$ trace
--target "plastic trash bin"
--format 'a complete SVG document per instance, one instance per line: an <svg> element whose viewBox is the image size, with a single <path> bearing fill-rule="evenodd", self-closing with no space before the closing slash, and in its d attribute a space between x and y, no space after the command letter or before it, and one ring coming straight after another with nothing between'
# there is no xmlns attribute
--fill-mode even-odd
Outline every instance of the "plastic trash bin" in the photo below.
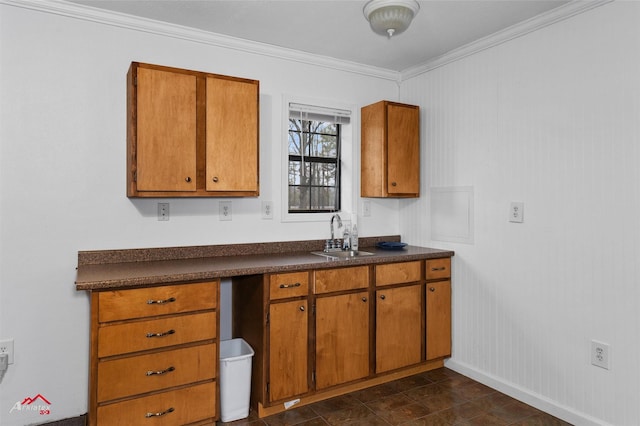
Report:
<svg viewBox="0 0 640 426"><path fill-rule="evenodd" d="M220 377L221 421L228 422L241 419L248 417L249 413L251 382L252 359L254 352L249 344L241 338L237 338L220 342Z"/></svg>

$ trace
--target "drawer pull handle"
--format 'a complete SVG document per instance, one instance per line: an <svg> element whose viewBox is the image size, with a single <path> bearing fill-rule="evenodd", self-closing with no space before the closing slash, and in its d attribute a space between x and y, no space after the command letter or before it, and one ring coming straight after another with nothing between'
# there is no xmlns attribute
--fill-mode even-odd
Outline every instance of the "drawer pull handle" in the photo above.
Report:
<svg viewBox="0 0 640 426"><path fill-rule="evenodd" d="M365 302L367 302L367 298L366 297L362 297L362 301Z"/></svg>
<svg viewBox="0 0 640 426"><path fill-rule="evenodd" d="M430 269L433 271L441 271L446 270L446 267L435 267Z"/></svg>
<svg viewBox="0 0 640 426"><path fill-rule="evenodd" d="M146 336L147 338L162 337L163 337L174 334L175 332L175 330L171 329L165 332L155 333L147 333Z"/></svg>
<svg viewBox="0 0 640 426"><path fill-rule="evenodd" d="M305 311L305 307L304 306L300 306L299 309L300 311L304 312Z"/></svg>
<svg viewBox="0 0 640 426"><path fill-rule="evenodd" d="M384 294L380 296L380 299L385 300L386 298L386 297Z"/></svg>
<svg viewBox="0 0 640 426"><path fill-rule="evenodd" d="M291 284L280 284L279 288L280 287L282 289L289 288L300 287L301 285L300 281L295 283Z"/></svg>
<svg viewBox="0 0 640 426"><path fill-rule="evenodd" d="M174 297L170 297L170 298L162 300L151 300L151 299L147 301L147 304L150 305L156 304L161 305L174 302L176 301L176 298Z"/></svg>
<svg viewBox="0 0 640 426"><path fill-rule="evenodd" d="M431 292L435 292L436 289L434 287L430 287L429 289Z"/></svg>
<svg viewBox="0 0 640 426"><path fill-rule="evenodd" d="M150 370L146 372L146 376L161 375L165 374L166 373L171 372L175 370L175 367L171 366L163 370L155 371Z"/></svg>
<svg viewBox="0 0 640 426"><path fill-rule="evenodd" d="M171 407L166 410L162 412L158 412L154 413L150 412L147 412L145 416L147 418L156 417L160 417L172 412L176 410L172 407Z"/></svg>

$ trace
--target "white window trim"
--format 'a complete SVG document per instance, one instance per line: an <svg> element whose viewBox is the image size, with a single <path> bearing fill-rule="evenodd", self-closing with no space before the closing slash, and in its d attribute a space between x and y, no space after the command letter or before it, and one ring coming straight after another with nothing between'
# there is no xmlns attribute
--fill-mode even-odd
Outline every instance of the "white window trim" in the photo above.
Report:
<svg viewBox="0 0 640 426"><path fill-rule="evenodd" d="M281 202L282 222L327 222L336 213L341 214L343 219L348 220L357 211L356 204L359 179L359 154L357 141L359 136L359 111L355 105L337 101L320 100L288 95L283 95L282 108L282 138L279 142L281 147ZM289 103L296 103L351 111L350 125L343 127L341 146L341 208L338 212L322 213L288 213L288 166L289 156L288 149L289 113ZM345 127L350 127L351 131L344 132Z"/></svg>

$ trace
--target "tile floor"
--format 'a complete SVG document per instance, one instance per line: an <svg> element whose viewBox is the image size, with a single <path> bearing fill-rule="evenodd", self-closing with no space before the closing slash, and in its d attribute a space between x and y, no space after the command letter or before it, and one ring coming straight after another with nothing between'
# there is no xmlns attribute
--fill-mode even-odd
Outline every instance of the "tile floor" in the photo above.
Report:
<svg viewBox="0 0 640 426"><path fill-rule="evenodd" d="M332 425L368 426L387 425L424 426L430 425L481 426L566 426L570 424L549 415L479 383L449 369L441 368L303 407L292 409L287 412L261 419L252 411L247 419L224 423L218 425L264 425L275 426L294 425L309 426Z"/></svg>

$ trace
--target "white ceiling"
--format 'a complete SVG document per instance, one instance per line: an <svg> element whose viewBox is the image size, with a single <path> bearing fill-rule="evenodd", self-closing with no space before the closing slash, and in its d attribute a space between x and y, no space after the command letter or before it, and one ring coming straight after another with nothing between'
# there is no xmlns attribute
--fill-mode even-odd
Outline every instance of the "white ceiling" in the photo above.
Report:
<svg viewBox="0 0 640 426"><path fill-rule="evenodd" d="M238 38L395 71L402 71L428 62L450 51L566 4L568 0L436 0L419 1L420 10L407 31L390 39L373 33L362 11L366 1L362 0L335 1L331 0L292 0L288 1L264 0L69 0L74 3L174 24Z"/></svg>

